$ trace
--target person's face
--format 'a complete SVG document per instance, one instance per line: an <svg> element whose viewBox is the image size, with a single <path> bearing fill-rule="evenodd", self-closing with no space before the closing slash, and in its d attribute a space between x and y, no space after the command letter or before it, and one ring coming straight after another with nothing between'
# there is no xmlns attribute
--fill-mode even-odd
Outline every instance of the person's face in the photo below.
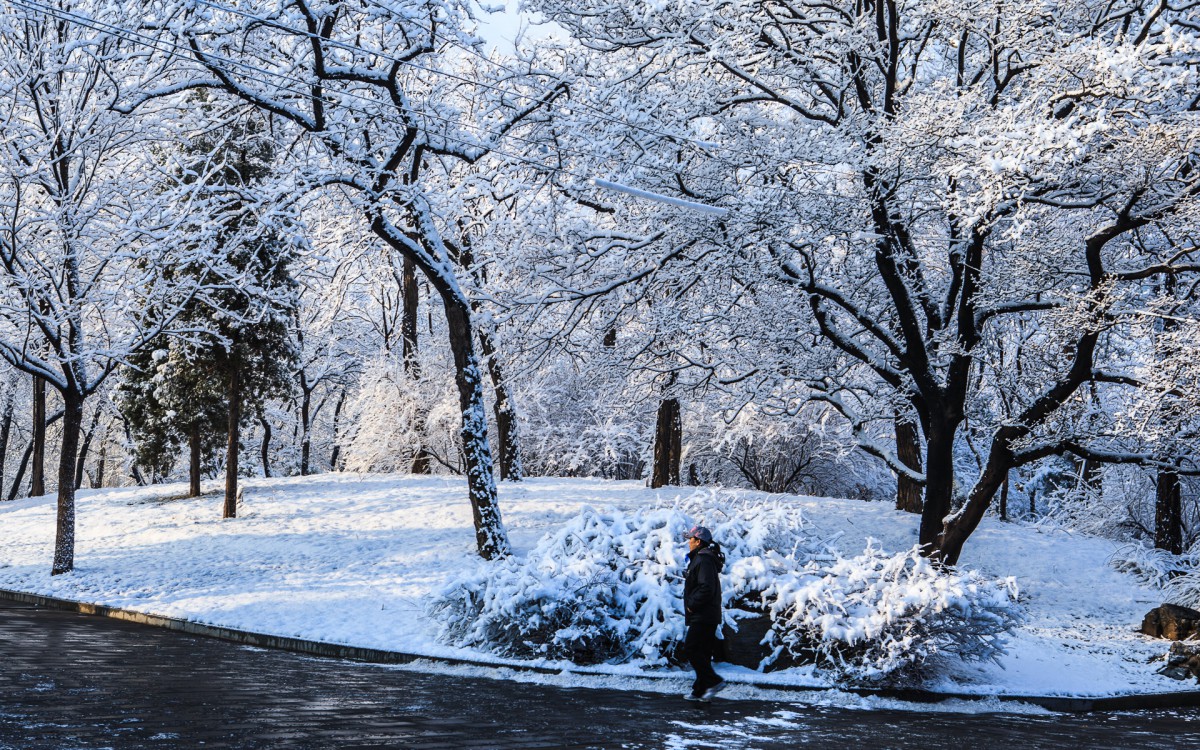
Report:
<svg viewBox="0 0 1200 750"><path fill-rule="evenodd" d="M689 552L693 552L701 546L701 542L698 538L692 537L688 539Z"/></svg>

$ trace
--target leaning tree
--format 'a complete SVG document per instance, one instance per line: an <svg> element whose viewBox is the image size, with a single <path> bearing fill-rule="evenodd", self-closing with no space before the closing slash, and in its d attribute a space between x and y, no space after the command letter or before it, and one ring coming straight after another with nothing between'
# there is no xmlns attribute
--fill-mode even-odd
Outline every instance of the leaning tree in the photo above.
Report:
<svg viewBox="0 0 1200 750"><path fill-rule="evenodd" d="M499 513L487 427L481 365L475 349L471 299L460 282L461 267L447 238L457 218L444 212L463 167L484 163L497 155L504 139L561 93L557 87L546 90L544 80L531 87L532 76L506 73L490 77L460 50L475 43L469 4L456 2L328 2L318 5L302 0L261 0L230 7L198 0L180 0L151 25L161 29L159 55L188 50L193 62L155 92L129 105L188 88L217 89L266 111L293 128L299 140L290 153L297 159L294 195L331 187L348 193L361 219L400 262L408 261L426 278L440 300L446 319L461 413L461 438L479 553L487 558L507 554L509 546Z"/></svg>

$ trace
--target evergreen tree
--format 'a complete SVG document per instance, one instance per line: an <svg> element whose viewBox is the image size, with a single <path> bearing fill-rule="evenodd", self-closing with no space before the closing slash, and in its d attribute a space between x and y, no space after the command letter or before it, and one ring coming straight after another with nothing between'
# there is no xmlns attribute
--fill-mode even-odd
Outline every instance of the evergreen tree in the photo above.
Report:
<svg viewBox="0 0 1200 750"><path fill-rule="evenodd" d="M178 319L171 333L130 360L121 407L132 428L140 464L160 474L168 473L183 442L188 442L191 495L198 495L201 466L213 463L223 441L226 447L226 493L223 517L235 517L240 431L266 400L289 395L298 354L293 338L298 301L297 286L289 267L295 253L276 227L261 222L252 196L270 172L275 150L263 122L252 119L220 131L206 133L190 141L182 180L203 183L205 196L188 240L212 246L203 261L177 267L174 274L196 278L202 290Z"/></svg>

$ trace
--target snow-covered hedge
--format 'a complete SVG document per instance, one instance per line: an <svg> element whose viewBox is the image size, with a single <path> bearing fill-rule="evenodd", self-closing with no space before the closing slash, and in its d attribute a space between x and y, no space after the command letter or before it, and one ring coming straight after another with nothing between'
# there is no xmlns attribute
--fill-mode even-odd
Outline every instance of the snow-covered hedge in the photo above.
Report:
<svg viewBox="0 0 1200 750"><path fill-rule="evenodd" d="M920 554L918 547L890 556L869 540L866 550L859 556L823 562L813 560L795 570L794 560L779 557L736 564L732 572L752 579L741 586L757 589L774 625L769 635L774 650L767 663L783 655L797 662L814 662L839 678L855 681L875 681L905 673L923 664L933 655L950 654L969 660L996 659L1004 652L1004 636L1023 620L1015 579L990 580L973 571L957 572L940 569Z"/></svg>
<svg viewBox="0 0 1200 750"><path fill-rule="evenodd" d="M680 506L626 512L588 508L557 531L542 538L527 556L480 563L443 591L431 605L430 615L442 624L442 641L519 657L540 657L590 663L636 658L651 666L670 662L686 631L681 603L686 546L682 535L695 523L704 522L723 546L729 562L722 582L727 625L737 627L730 608L754 609L772 619L768 641L775 651L762 663L813 662L836 677L858 681L883 679L919 665L935 654L954 654L967 659L996 658L1003 650L1003 635L1021 620L1014 580L990 581L976 573L943 571L913 550L890 556L871 543L858 557L844 558L819 540L794 506L729 502L696 498Z"/></svg>

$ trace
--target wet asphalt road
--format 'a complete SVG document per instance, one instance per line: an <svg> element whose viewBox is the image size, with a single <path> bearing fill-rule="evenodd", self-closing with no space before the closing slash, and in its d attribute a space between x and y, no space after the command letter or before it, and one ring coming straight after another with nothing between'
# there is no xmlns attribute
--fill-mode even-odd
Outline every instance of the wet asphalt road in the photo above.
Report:
<svg viewBox="0 0 1200 750"><path fill-rule="evenodd" d="M673 695L594 689L573 689L501 680L427 673L263 650L105 619L0 602L0 750L168 748L757 748L966 748L1200 748L1200 710L1074 715L1030 715L857 710L786 703L718 700L709 706L695 706Z"/></svg>

